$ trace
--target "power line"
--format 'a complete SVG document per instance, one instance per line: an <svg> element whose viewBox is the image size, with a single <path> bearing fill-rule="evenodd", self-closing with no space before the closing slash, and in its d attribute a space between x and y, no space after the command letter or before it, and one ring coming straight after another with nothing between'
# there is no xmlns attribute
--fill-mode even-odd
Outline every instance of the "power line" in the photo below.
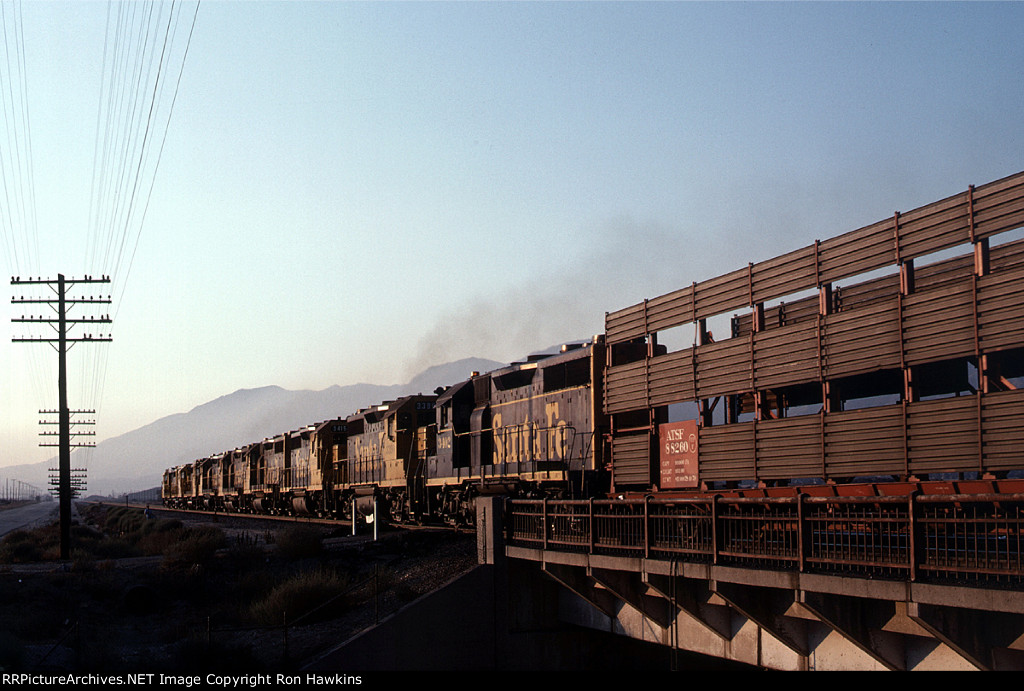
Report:
<svg viewBox="0 0 1024 691"><path fill-rule="evenodd" d="M107 9L100 86L97 102L92 174L84 259L86 269L110 277L113 292L123 299L151 201L201 3L195 2L190 24L182 0L151 0L127 3L109 3ZM0 134L0 250L11 276L41 275L30 121L28 77L21 3L0 0L0 28L4 61L0 66L0 112L4 130ZM90 353L82 372L84 399L94 409L102 396L108 352L105 348ZM37 397L45 396L52 363L30 348L32 384Z"/></svg>
<svg viewBox="0 0 1024 691"><path fill-rule="evenodd" d="M101 98L96 127L105 126L103 137L97 131L96 142L103 141L104 151L93 157L106 163L99 175L99 184L94 185L94 206L98 209L93 233L101 259L96 271L112 275L114 282L112 292L118 295L114 319L122 303L154 189L197 20L200 3L196 3L182 50L178 39L183 3L172 2L164 22L162 9L155 14L152 3L144 13L118 11L116 18L109 14L104 55L110 54L110 76L105 82L106 96ZM108 353L105 349L94 353L93 389L96 402L102 398ZM178 70L169 102L166 97L168 86L167 76L177 61ZM153 159L152 143L158 139L160 144ZM164 36L157 51L157 36ZM104 119L103 103L107 104Z"/></svg>

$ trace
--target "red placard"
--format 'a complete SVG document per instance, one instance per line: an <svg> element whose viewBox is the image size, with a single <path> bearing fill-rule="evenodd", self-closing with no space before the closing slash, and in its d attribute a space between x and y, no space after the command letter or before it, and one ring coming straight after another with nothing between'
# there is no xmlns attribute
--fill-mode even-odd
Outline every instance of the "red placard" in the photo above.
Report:
<svg viewBox="0 0 1024 691"><path fill-rule="evenodd" d="M696 419L659 425L659 432L661 489L694 488L698 486L698 429Z"/></svg>

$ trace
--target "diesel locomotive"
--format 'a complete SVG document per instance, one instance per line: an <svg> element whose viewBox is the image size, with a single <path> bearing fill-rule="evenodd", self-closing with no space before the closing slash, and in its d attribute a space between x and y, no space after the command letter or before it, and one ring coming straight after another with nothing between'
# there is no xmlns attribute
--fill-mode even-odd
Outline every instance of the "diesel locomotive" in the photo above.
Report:
<svg viewBox="0 0 1024 691"><path fill-rule="evenodd" d="M437 520L470 524L474 516L474 500L477 495L498 493L521 497L594 495L607 489L604 447L606 426L601 391L605 347L601 336L590 342L566 345L555 355L535 356L488 373L473 373L469 379L428 395L417 394L365 408L348 417L327 421L170 469L163 474L163 503L171 507L273 514L303 514L342 518L371 513L377 502L395 522Z"/></svg>

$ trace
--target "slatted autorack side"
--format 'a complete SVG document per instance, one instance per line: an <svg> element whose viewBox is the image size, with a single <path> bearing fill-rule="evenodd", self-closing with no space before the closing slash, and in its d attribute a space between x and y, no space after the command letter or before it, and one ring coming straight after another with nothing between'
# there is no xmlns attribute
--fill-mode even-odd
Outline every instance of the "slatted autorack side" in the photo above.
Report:
<svg viewBox="0 0 1024 691"><path fill-rule="evenodd" d="M1001 473L1024 468L1024 395L1015 385L1024 372L1024 238L998 242L1000 234L1024 228L1024 171L797 250L669 293L606 315L606 342L613 352L605 371L605 412L612 416L612 463L626 462L629 472L613 474L617 486L658 484L658 430L670 404L696 402L699 407L699 480L772 480L801 477L842 479L879 474L910 476L941 472ZM694 344L671 353L657 346L658 333L689 325L694 329ZM722 315L732 317L732 334L716 341L705 330L706 319ZM618 345L645 340L646 356L639 347L615 352Z"/></svg>

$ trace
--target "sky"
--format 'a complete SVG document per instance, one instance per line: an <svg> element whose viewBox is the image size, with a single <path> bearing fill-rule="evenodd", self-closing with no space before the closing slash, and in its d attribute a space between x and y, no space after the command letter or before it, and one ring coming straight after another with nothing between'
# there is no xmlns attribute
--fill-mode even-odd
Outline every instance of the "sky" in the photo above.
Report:
<svg viewBox="0 0 1024 691"><path fill-rule="evenodd" d="M336 384L405 382L427 367L471 356L509 362L527 353L603 332L605 313L865 225L1024 169L1024 3L342 2L209 1L196 3L1 2L0 88L5 94L0 136L4 270L18 276L112 276L110 309L112 320L109 344L75 344L69 356L71 409L96 408L96 442L244 388L323 389ZM47 345L10 342L36 326L10 322L27 309L0 301L0 466L47 460L54 450L38 447L39 409L57 407L56 353ZM115 82L130 85L149 128L122 121L110 104ZM135 11L151 23L115 23ZM130 51L148 37L158 52ZM145 76L160 73L158 90Z"/></svg>

